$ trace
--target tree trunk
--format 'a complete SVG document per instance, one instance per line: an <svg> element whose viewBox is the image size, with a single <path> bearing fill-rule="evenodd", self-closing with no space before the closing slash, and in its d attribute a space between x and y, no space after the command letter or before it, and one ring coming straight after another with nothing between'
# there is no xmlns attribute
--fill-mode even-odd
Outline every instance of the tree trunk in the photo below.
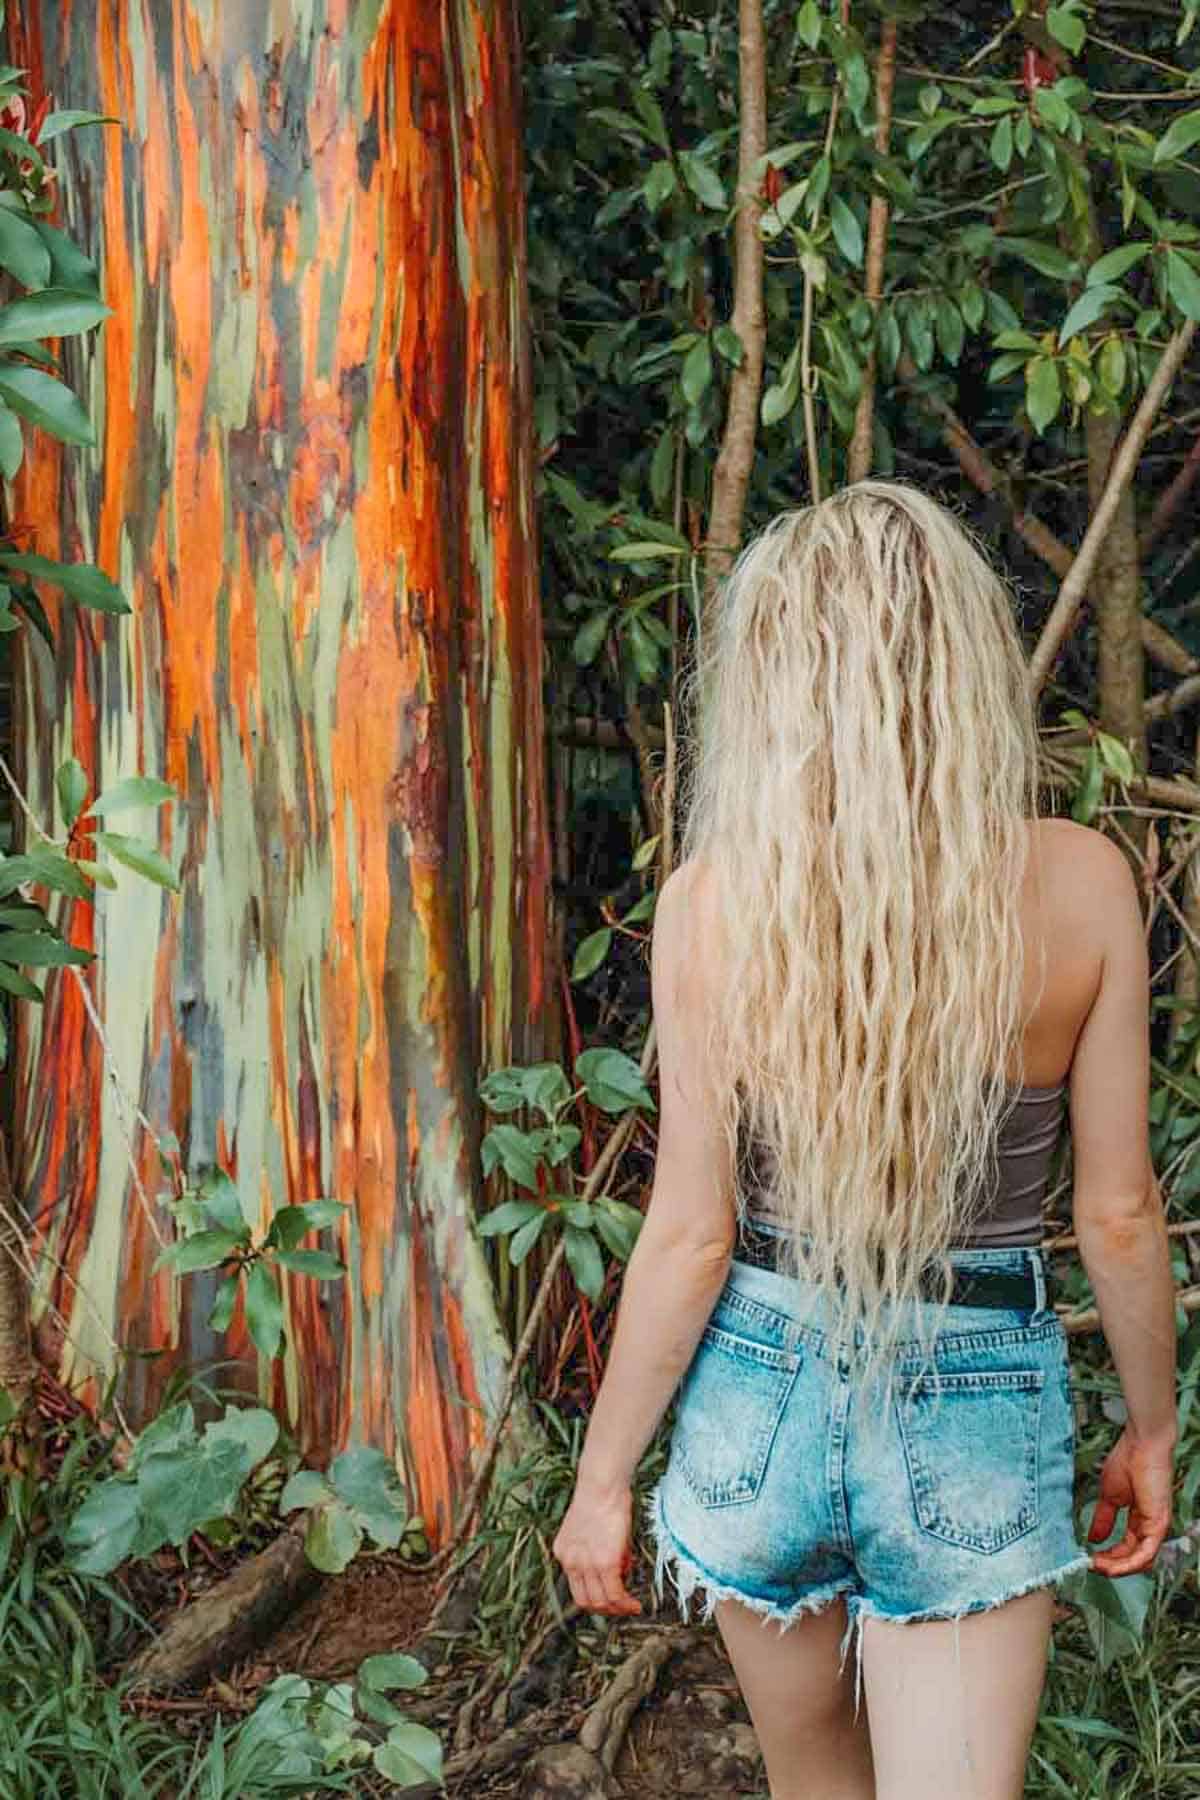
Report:
<svg viewBox="0 0 1200 1800"><path fill-rule="evenodd" d="M0 1388L17 1406L22 1405L32 1392L36 1371L31 1347L29 1284L25 1260L23 1223L13 1191L9 1169L8 1148L4 1132L0 1130Z"/></svg>
<svg viewBox="0 0 1200 1800"><path fill-rule="evenodd" d="M218 1161L235 1173L247 1215L261 1228L279 1206L327 1194L352 1204L342 1235L346 1282L285 1277L287 1356L257 1371L240 1309L224 1339L206 1325L215 1280L151 1273L157 1242L130 1168L119 1099L71 983L60 981L20 1045L17 1080L20 1179L38 1217L46 1297L67 1319L62 1333L41 1313L50 1348L73 1381L106 1367L105 1326L125 1345L170 1353L128 1365L124 1392L136 1418L151 1413L172 1369L235 1357L239 1380L272 1396L318 1455L352 1438L396 1448L437 1543L501 1391L507 1356L486 1261L469 1224L479 1187L479 1071L542 1053L547 868L515 24L512 0L274 0L270 7L172 0L26 0L10 27L10 55L60 107L96 109L121 122L71 134L59 156L66 222L97 258L112 315L70 372L97 419L99 450L61 454L43 439L19 488L16 513L41 523L40 550L95 559L125 585L132 620L62 614L57 657L28 646L16 696L27 786L37 815L52 816L54 764L74 753L100 786L139 768L170 780L180 796L161 841L183 876L178 899L128 874L96 907L94 991L119 1076L157 1130L177 1133L189 1172ZM150 1197L165 1184L153 1138L138 1130L132 1157Z"/></svg>

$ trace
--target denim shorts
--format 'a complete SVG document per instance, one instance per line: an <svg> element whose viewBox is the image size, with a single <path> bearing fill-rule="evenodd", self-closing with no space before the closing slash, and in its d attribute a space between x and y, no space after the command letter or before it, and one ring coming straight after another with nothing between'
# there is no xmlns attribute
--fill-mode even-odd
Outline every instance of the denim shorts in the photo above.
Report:
<svg viewBox="0 0 1200 1800"><path fill-rule="evenodd" d="M860 1349L834 1341L821 1322L827 1311L817 1290L790 1275L735 1260L681 1385L667 1468L646 1503L656 1554L653 1591L661 1602L664 1569L669 1569L685 1619L694 1590L706 1590L705 1619L724 1599L734 1599L784 1627L843 1596L850 1616L842 1655L856 1625L869 1615L899 1623L956 1618L1001 1604L1089 1566L1073 1526L1074 1425L1064 1331L1047 1300L1042 1256L1036 1249L954 1251L956 1268L1034 1271L1037 1305L1031 1312L953 1305L942 1311L930 1357L912 1302L913 1336L902 1333L889 1396L855 1378Z"/></svg>

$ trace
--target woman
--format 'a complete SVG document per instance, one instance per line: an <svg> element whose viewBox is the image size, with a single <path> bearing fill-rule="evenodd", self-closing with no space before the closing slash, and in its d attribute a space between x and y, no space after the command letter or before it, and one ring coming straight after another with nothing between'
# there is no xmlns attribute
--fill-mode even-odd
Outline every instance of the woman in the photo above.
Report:
<svg viewBox="0 0 1200 1800"><path fill-rule="evenodd" d="M1036 736L1023 659L1006 592L954 518L913 488L870 480L775 521L739 558L694 681L699 725L690 771L684 859L658 897L651 968L661 1087L658 1153L650 1207L625 1279L614 1341L556 1550L580 1606L613 1616L642 1610L628 1590L633 1471L682 1377L670 1462L650 1501L658 1591L669 1567L682 1601L704 1589L757 1730L774 1800L1010 1799L1019 1795L1045 1671L1054 1582L1088 1564L1113 1577L1149 1567L1169 1525L1174 1437L1174 1311L1164 1220L1147 1150L1148 970L1136 889L1124 857L1097 831L1035 816ZM1089 1556L1072 1529L1073 1426L1063 1331L1048 1298L1039 1241L1047 1170L1069 1093L1078 1243L1122 1385L1129 1422L1104 1465L1089 1541L1104 1541L1128 1508L1120 1542ZM864 1709L846 1655L855 1630Z"/></svg>

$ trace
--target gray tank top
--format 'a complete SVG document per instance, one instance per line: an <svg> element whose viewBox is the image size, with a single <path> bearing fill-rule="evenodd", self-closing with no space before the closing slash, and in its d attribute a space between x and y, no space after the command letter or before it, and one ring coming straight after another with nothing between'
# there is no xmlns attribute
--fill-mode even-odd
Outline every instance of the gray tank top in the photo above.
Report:
<svg viewBox="0 0 1200 1800"><path fill-rule="evenodd" d="M998 1134L998 1178L994 1194L977 1215L970 1232L956 1240L957 1247L1009 1248L1039 1245L1043 1235L1042 1209L1052 1163L1064 1119L1067 1081L1048 1087L1025 1086L1019 1089L1015 1103ZM752 1153L742 1163L749 1178L747 1216L778 1226L783 1223L764 1196L754 1194L755 1159Z"/></svg>

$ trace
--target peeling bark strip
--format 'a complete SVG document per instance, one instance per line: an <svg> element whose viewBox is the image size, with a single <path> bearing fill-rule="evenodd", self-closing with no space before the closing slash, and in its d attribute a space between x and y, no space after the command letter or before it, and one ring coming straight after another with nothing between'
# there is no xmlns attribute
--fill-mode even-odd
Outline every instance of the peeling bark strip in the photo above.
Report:
<svg viewBox="0 0 1200 1800"><path fill-rule="evenodd" d="M137 767L165 776L182 796L162 840L184 876L178 901L128 876L97 908L97 998L123 1079L157 1127L176 1131L191 1171L217 1158L233 1170L256 1225L281 1206L327 1193L354 1204L341 1246L352 1273L344 1284L285 1277L289 1350L273 1392L314 1452L357 1438L402 1448L414 1502L439 1540L502 1390L507 1358L485 1262L471 1231L479 1068L541 1054L547 871L514 10L509 0L281 0L262 6L166 0L27 0L10 28L9 56L62 106L114 113L124 124L70 134L62 177L66 220L99 261L113 316L70 372L91 403L101 447L65 460L42 438L16 510L50 526L38 549L94 559L121 580L135 608L131 621L63 613L58 660L28 650L18 697L34 808L53 813L52 766L73 752L100 786ZM122 1343L172 1352L128 1369L129 1401L144 1418L172 1368L239 1356L242 1383L273 1379L257 1370L240 1311L226 1340L206 1327L214 1280L150 1275L155 1244L132 1192L117 1104L71 984L59 982L20 1050L18 1180L41 1224L43 1337L71 1379L105 1367L105 1346L75 1280ZM134 1149L150 1194L162 1186L156 1149L139 1134ZM56 1338L46 1300L66 1314L70 1335ZM56 742L31 720L66 719Z"/></svg>

